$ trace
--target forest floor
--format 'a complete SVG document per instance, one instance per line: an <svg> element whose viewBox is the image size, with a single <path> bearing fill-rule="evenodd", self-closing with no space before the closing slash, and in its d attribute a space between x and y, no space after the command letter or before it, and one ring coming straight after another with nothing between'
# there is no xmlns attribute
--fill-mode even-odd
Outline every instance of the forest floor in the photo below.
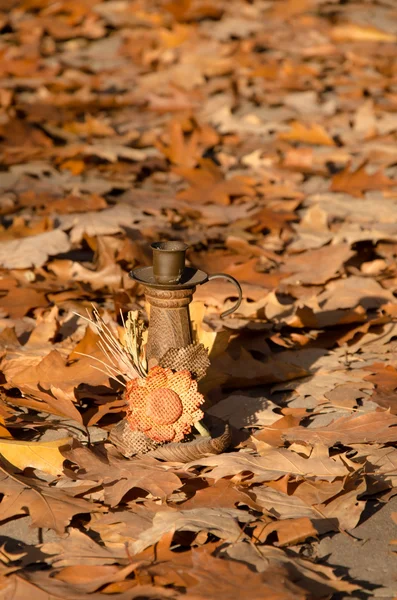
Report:
<svg viewBox="0 0 397 600"><path fill-rule="evenodd" d="M397 141L397 8L395 0L2 0L0 7L0 160L0 598L32 600L130 598L290 600L336 598L397 598ZM133 268L152 264L150 245L155 240L181 240L189 244L188 265L209 273L224 272L241 281L244 300L236 313L219 318L237 300L230 282L218 280L197 287L191 309L197 341L208 347L211 365L198 387L205 397L204 411L210 426L227 420L233 433L230 449L185 463L159 460L148 455L124 457L107 437L127 413L122 384L92 366L108 359L98 346L98 335L84 318L94 305L115 335L125 340L120 316L136 310L148 321L142 286L128 276Z"/></svg>

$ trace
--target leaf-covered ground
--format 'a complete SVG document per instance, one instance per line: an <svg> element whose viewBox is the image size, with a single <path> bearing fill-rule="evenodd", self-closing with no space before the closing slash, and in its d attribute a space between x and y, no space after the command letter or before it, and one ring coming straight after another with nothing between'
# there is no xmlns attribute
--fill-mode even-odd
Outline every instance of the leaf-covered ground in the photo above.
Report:
<svg viewBox="0 0 397 600"><path fill-rule="evenodd" d="M397 304L397 40L395 0L109 0L3 0L0 4L0 158L1 270L0 529L29 516L31 527L39 530L39 545L24 543L16 550L4 536L0 550L0 597L17 600L170 598L295 600L364 593L365 583L338 577L331 565L308 551L315 540L336 532L353 532L369 499L389 500L397 488ZM240 279L245 297L238 313L221 321L218 315L235 301L230 284L217 281L198 288L192 314L205 314L200 337L211 350L212 365L202 386L207 398L207 415L229 421L233 430L233 449L189 464L165 463L149 457L126 459L107 441L108 432L125 416L122 392L85 355L103 359L94 334L82 317L93 303L108 320L145 306L141 288L127 276L131 268L151 263L150 242L177 238L190 243L189 264L212 273L222 271Z"/></svg>

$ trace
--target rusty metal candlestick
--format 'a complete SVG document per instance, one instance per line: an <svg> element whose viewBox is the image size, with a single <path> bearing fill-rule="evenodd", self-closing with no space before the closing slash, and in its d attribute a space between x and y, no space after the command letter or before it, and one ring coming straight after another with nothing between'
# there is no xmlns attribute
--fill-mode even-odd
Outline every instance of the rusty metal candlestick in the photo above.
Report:
<svg viewBox="0 0 397 600"><path fill-rule="evenodd" d="M237 280L227 274L217 274L209 275L200 270L185 266L185 254L188 246L182 242L174 241L167 242L156 242L152 244L154 258L152 267L144 267L136 269L129 274L132 278L143 285L146 299L150 306L148 338L146 353L149 367L156 365L170 348L183 348L192 343L191 325L189 311L189 305L193 298L196 286L216 278L225 278L237 287L238 299L235 305L229 310L222 313L221 317L229 315L239 307L242 299L242 290Z"/></svg>

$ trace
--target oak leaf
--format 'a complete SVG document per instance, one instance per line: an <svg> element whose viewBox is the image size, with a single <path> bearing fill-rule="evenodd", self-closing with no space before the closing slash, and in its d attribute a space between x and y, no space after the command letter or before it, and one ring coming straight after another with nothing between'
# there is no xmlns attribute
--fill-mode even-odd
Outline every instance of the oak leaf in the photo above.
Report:
<svg viewBox="0 0 397 600"><path fill-rule="evenodd" d="M286 474L294 476L320 479L332 482L335 478L344 476L349 472L341 460L330 458L305 458L287 449L271 450L264 455L260 457L234 452L217 456L206 457L187 464L184 468L188 470L196 466L210 467L201 476L212 478L216 481L222 478L246 473L251 475L250 482L263 482L278 479Z"/></svg>
<svg viewBox="0 0 397 600"><path fill-rule="evenodd" d="M297 427L286 430L282 433L282 437L289 442L298 442L310 445L320 444L330 447L338 443L347 446L360 443L392 443L397 441L397 417L385 411L381 411L358 415L350 415L336 420L324 427Z"/></svg>
<svg viewBox="0 0 397 600"><path fill-rule="evenodd" d="M163 499L181 486L181 482L177 475L167 471L156 460L148 458L132 459L128 460L119 456L112 456L109 452L107 457L97 455L92 451L76 444L75 448L64 452L64 456L79 466L80 470L77 474L77 478L93 480L105 484L105 502L113 506L118 505L126 494L132 489L144 490L159 498Z"/></svg>
<svg viewBox="0 0 397 600"><path fill-rule="evenodd" d="M74 515L84 513L90 513L103 510L100 506L93 502L70 496L61 490L53 487L37 479L9 473L0 466L0 479L2 492L4 496L0 505L0 522L19 515L29 513L32 523L32 527L44 527L53 529L58 533L63 533L66 527Z"/></svg>
<svg viewBox="0 0 397 600"><path fill-rule="evenodd" d="M183 510L187 509L206 508L210 507L217 508L235 508L238 503L245 504L255 509L259 509L259 504L252 500L251 495L240 489L232 482L226 479L222 479L203 489L198 489L192 497L183 503Z"/></svg>
<svg viewBox="0 0 397 600"><path fill-rule="evenodd" d="M337 519L327 519L303 517L297 517L265 524L264 526L258 525L254 531L254 535L260 542L265 543L267 539L271 534L276 533L278 541L277 546L286 546L299 544L310 538L317 538L322 534L332 531L338 531L338 523Z"/></svg>
<svg viewBox="0 0 397 600"><path fill-rule="evenodd" d="M238 597L244 597L248 594L252 600L294 600L303 600L307 597L306 593L292 582L288 577L285 568L273 567L272 570L259 573L251 571L247 565L237 562L216 558L198 551L192 551L193 568L190 573L198 582L189 589L188 596L189 600L217 600L220 596L225 600L234 600Z"/></svg>
<svg viewBox="0 0 397 600"><path fill-rule="evenodd" d="M360 167L360 168L353 172L350 171L349 167L338 173L332 178L331 190L335 192L345 192L359 198L363 197L364 192L374 190L382 190L390 187L397 186L397 182L384 175L381 170L379 170L372 174L368 174L366 167L366 163Z"/></svg>
<svg viewBox="0 0 397 600"><path fill-rule="evenodd" d="M235 176L226 180L219 169L210 161L202 160L199 168L195 169L180 167L174 167L173 171L187 180L192 186L178 193L177 197L188 202L200 204L213 204L230 205L232 197L247 196L251 197L257 195L253 187L255 182L252 178L245 176Z"/></svg>
<svg viewBox="0 0 397 600"><path fill-rule="evenodd" d="M283 132L279 134L279 138L285 140L297 141L317 145L335 146L335 142L322 125L318 124L305 124L295 121L290 124L291 129L287 132Z"/></svg>
<svg viewBox="0 0 397 600"><path fill-rule="evenodd" d="M33 236L15 240L0 242L0 264L4 267L10 269L19 269L35 267L40 267L47 261L48 257L67 252L71 249L71 244L67 234L59 229L50 231Z"/></svg>
<svg viewBox="0 0 397 600"><path fill-rule="evenodd" d="M312 284L316 285L325 283L330 279L336 276L342 268L344 263L350 259L355 254L348 244L329 245L318 249L305 251L299 254L287 257L281 270L289 274L283 280L283 284L304 285Z"/></svg>
<svg viewBox="0 0 397 600"><path fill-rule="evenodd" d="M51 475L57 476L63 474L63 467L64 457L60 452L60 447L67 447L71 442L71 438L65 438L47 442L26 442L14 440L0 440L0 455L4 457L9 463L21 470L29 467L40 470Z"/></svg>
<svg viewBox="0 0 397 600"><path fill-rule="evenodd" d="M159 541L164 534L170 531L180 531L199 532L204 531L216 536L221 539L231 542L235 542L241 539L245 539L246 535L239 525L238 522L248 523L254 520L253 516L244 511L231 508L222 508L201 508L177 511L163 511L159 510L154 516L152 526L141 533L136 541L131 544L130 548L132 553L137 554L143 550Z"/></svg>

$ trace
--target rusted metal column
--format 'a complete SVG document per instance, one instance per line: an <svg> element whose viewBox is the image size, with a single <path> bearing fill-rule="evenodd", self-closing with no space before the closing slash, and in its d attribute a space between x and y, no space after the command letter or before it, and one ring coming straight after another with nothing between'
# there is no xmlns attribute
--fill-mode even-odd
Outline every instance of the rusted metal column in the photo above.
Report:
<svg viewBox="0 0 397 600"><path fill-rule="evenodd" d="M150 305L150 317L146 353L149 367L154 366L170 348L182 348L192 343L191 325L189 311L189 306L196 288L195 287L177 290L167 290L150 287L145 287L145 294L146 299Z"/></svg>

